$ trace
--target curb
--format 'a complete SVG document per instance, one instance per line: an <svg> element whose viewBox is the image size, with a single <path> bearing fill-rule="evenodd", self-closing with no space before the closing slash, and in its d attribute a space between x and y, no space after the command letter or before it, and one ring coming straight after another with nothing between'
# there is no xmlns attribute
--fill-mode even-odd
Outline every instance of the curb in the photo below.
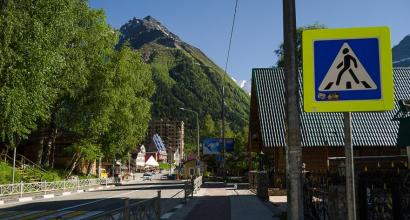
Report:
<svg viewBox="0 0 410 220"><path fill-rule="evenodd" d="M114 185L106 185L108 186L103 186L95 188L90 188L87 190L77 190L73 192L71 191L62 192L61 194L48 194L36 197L28 197L16 198L12 200L8 201L0 200L0 206L3 205L16 203L25 202L29 201L46 199L53 198L60 196L64 196L91 191L101 190L102 189L106 189L111 188L116 186Z"/></svg>
<svg viewBox="0 0 410 220"><path fill-rule="evenodd" d="M48 195L43 195L44 200L45 199L49 198L53 198L56 196L53 194L46 194Z"/></svg>
<svg viewBox="0 0 410 220"><path fill-rule="evenodd" d="M33 197L21 197L23 198L19 198L18 201L21 202L32 201L33 199Z"/></svg>
<svg viewBox="0 0 410 220"><path fill-rule="evenodd" d="M71 191L66 191L68 192L64 192L63 191L62 196L71 195Z"/></svg>

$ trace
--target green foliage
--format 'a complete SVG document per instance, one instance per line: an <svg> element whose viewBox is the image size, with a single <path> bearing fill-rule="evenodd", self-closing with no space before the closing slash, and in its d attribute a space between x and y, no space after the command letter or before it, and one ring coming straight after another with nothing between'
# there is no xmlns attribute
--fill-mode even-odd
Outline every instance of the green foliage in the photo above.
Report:
<svg viewBox="0 0 410 220"><path fill-rule="evenodd" d="M36 126L38 121L45 121L49 116L50 108L60 90L65 84L60 77L70 74L64 71L69 64L66 59L66 48L72 40L75 15L72 13L78 1L62 0L58 1L36 0L20 1L10 0L2 3L0 16L0 79L0 129L2 141L14 146L20 138L25 138Z"/></svg>
<svg viewBox="0 0 410 220"><path fill-rule="evenodd" d="M101 151L100 146L96 145L93 141L87 140L82 140L80 141L75 143L66 149L67 151L73 154L76 153L83 156L81 157L85 159L88 161L92 161L97 159L101 157L102 155Z"/></svg>
<svg viewBox="0 0 410 220"><path fill-rule="evenodd" d="M233 175L242 175L245 170L247 170L248 166L247 161L248 155L247 146L248 130L247 126L242 129L242 130L233 135L234 141L234 151L226 154L226 167L230 172Z"/></svg>
<svg viewBox="0 0 410 220"><path fill-rule="evenodd" d="M302 34L304 30L320 29L324 29L327 27L321 24L316 23L314 24L305 26L297 28L296 39L296 46L297 52L296 50L297 56L297 63L299 68L302 68ZM284 67L284 44L282 43L277 50L274 51L278 58L276 65L279 67Z"/></svg>
<svg viewBox="0 0 410 220"><path fill-rule="evenodd" d="M12 167L2 161L0 161L0 184L8 184L12 182ZM21 176L16 171L15 176L15 182L20 182L21 180Z"/></svg>
<svg viewBox="0 0 410 220"><path fill-rule="evenodd" d="M114 78L112 79L110 100L114 110L110 118L111 122L108 131L102 135L102 142L107 156L123 155L131 150L145 137L145 133L150 119L150 110L151 104L150 99L155 89L149 66L142 62L138 53L125 46L120 50L113 59L114 67Z"/></svg>
<svg viewBox="0 0 410 220"><path fill-rule="evenodd" d="M165 170L169 170L170 168L170 164L166 163L159 163L159 168Z"/></svg>
<svg viewBox="0 0 410 220"><path fill-rule="evenodd" d="M107 24L103 11L90 9L85 0L32 0L24 1L10 0L2 3L0 10L0 123L1 141L13 147L22 139L27 138L30 133L37 128L54 128L72 136L74 143L69 149L77 158L92 161L102 156L102 154L121 157L127 154L144 136L150 116L151 98L155 90L150 67L142 62L140 54L130 49L125 45L118 50L115 49L119 35Z"/></svg>

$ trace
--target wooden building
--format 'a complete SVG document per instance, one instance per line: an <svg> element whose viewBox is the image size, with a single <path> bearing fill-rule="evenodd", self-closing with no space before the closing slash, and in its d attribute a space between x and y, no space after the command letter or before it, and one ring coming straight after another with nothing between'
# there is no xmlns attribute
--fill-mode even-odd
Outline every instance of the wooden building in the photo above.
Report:
<svg viewBox="0 0 410 220"><path fill-rule="evenodd" d="M269 171L273 185L284 186L284 176L286 168L285 139L285 95L284 72L282 68L259 68L252 71L251 105L248 147L249 152L256 152L261 158L265 170ZM400 111L399 100L410 100L410 68L399 68L394 70L395 95L396 105L394 111L352 113L353 137L354 153L356 170L394 168L407 166L405 154L405 149L397 146L400 123L409 118L410 114ZM336 172L337 167L343 165L344 149L343 113L308 113L303 111L303 97L301 88L299 93L301 98L300 109L300 116L301 123L300 128L302 151L302 161L305 165L306 170L315 173L321 173ZM410 136L410 130L405 131L400 135Z"/></svg>

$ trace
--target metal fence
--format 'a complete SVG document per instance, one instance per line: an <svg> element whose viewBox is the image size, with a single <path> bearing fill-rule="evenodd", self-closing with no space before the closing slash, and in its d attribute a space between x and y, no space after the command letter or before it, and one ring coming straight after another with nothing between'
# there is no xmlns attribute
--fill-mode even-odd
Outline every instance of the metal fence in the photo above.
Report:
<svg viewBox="0 0 410 220"><path fill-rule="evenodd" d="M121 219L128 220L146 220L155 219L159 220L161 217L161 211L164 211L164 207L161 207L161 191L159 191L156 197L142 201L137 202L129 204L129 198L124 198L124 206L120 208L113 210L101 213L90 218L96 220L117 220ZM198 191L202 184L202 176L196 178L186 182L183 190L179 191L169 198L176 199L181 199L186 203L188 198Z"/></svg>
<svg viewBox="0 0 410 220"><path fill-rule="evenodd" d="M328 192L323 191L319 189L313 188L305 188L304 191L304 197L305 215L306 219L314 219L327 220L329 219L328 204Z"/></svg>
<svg viewBox="0 0 410 220"><path fill-rule="evenodd" d="M124 206L120 208L102 213L94 216L89 219L98 220L115 220L119 219L130 220L130 219L135 220L144 220L155 219L159 220L161 215L161 206L160 202L161 196L161 191L158 191L157 197L129 204L129 198L124 198Z"/></svg>
<svg viewBox="0 0 410 220"><path fill-rule="evenodd" d="M43 192L45 194L48 192L61 191L68 189L72 190L73 189L77 189L77 190L92 186L101 185L105 185L115 183L113 178L100 179L96 178L94 179L82 179L59 181L48 182L46 181L40 182L26 183L22 182L14 184L8 184L0 185L0 197L6 196L17 195L21 197L25 194L35 193L39 193Z"/></svg>

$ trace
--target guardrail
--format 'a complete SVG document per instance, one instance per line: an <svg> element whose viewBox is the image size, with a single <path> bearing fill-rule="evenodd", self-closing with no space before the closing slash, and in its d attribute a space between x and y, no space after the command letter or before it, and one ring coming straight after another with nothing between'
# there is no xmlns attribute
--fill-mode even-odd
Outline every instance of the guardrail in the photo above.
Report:
<svg viewBox="0 0 410 220"><path fill-rule="evenodd" d="M138 202L130 204L129 198L124 198L124 206L120 208L113 210L101 213L90 218L96 220L115 220L119 219L130 220L128 219L143 220L155 219L159 220L161 216L161 192L159 189L157 196L153 198ZM185 204L189 196L193 197L193 194L197 192L202 184L202 176L195 178L185 182L184 189L171 196L171 198L177 199L179 198L184 199ZM179 197L184 193L183 197Z"/></svg>
<svg viewBox="0 0 410 220"><path fill-rule="evenodd" d="M100 179L96 178L94 179L81 179L60 181L46 182L48 181L40 182L26 183L22 182L14 184L8 184L0 185L0 197L6 196L17 195L23 196L23 194L34 193L39 193L44 192L44 193L69 189L76 189L78 190L86 187L98 185L105 185L115 183L113 178Z"/></svg>
<svg viewBox="0 0 410 220"><path fill-rule="evenodd" d="M96 220L115 220L120 219L127 220L131 219L140 220L144 220L155 219L159 220L161 215L161 206L160 202L161 196L161 191L158 191L157 197L152 198L130 204L129 198L124 198L124 206L120 208L113 210L101 213L90 218Z"/></svg>

